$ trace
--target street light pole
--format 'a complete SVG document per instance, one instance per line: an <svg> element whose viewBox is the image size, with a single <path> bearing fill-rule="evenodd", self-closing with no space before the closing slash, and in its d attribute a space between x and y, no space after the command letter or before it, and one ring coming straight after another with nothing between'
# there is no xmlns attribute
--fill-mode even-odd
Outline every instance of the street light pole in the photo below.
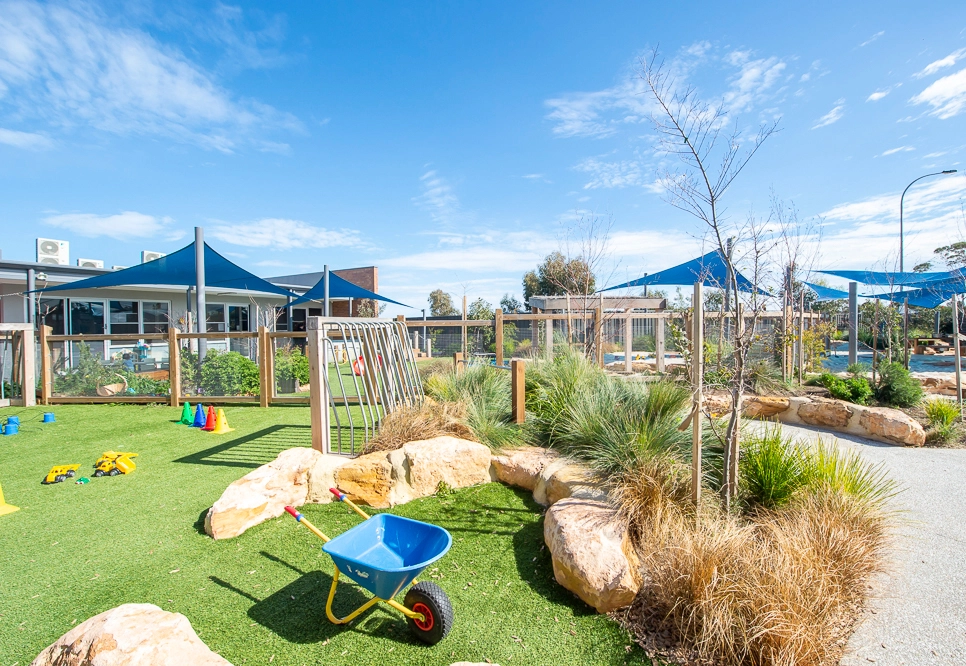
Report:
<svg viewBox="0 0 966 666"><path fill-rule="evenodd" d="M915 179L906 186L900 198L900 254L899 258L900 266L899 265L900 273L904 273L904 198L909 189L917 182L926 178L939 175L947 175L957 173L956 169L950 169L923 175ZM904 304L903 327L903 352L904 366L908 371L909 367L908 328L909 315L908 304L908 297L904 297ZM900 287L903 292L904 288Z"/></svg>

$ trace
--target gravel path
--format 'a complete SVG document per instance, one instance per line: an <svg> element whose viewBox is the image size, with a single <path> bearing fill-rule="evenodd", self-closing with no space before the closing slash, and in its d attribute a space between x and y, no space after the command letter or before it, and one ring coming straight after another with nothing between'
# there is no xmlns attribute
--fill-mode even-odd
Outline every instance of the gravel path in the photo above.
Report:
<svg viewBox="0 0 966 666"><path fill-rule="evenodd" d="M848 652L841 662L842 666L877 664L884 666L966 665L966 449L909 448L895 447L845 435L836 437L842 446L858 449L866 459L884 463L892 477L906 488L895 500L903 512L889 571L877 580L870 605L850 641ZM833 435L786 424L785 433L828 439Z"/></svg>

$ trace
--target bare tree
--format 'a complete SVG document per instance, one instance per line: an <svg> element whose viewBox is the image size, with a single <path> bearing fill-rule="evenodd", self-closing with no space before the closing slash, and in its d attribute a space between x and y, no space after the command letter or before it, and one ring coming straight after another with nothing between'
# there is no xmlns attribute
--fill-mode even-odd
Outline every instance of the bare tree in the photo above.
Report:
<svg viewBox="0 0 966 666"><path fill-rule="evenodd" d="M744 261L752 265L752 280L764 269L763 260L770 248L765 246L765 231L752 217L742 230L728 222L722 200L727 191L762 145L778 128L778 121L760 125L755 133L745 134L736 120L732 121L724 101L710 102L702 100L693 86L682 84L666 66L657 49L641 59L641 77L656 104L651 120L658 135L661 149L667 154L678 158L678 166L666 169L661 178L669 204L694 216L703 223L710 243L720 255L726 270L726 284L736 296L729 310L737 325L734 337L733 370L729 387L732 409L724 435L724 473L722 495L727 507L736 490L741 405L745 386L746 359L754 336L759 295L753 290L750 296L753 314L751 327L745 328L742 299L737 297L736 261L729 251L728 237L737 238L734 249L740 251L742 240L747 247Z"/></svg>

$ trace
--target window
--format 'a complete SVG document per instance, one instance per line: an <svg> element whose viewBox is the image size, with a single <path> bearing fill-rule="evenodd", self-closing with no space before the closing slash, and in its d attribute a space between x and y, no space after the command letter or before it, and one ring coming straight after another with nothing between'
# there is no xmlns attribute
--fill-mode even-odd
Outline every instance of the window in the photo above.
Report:
<svg viewBox="0 0 966 666"><path fill-rule="evenodd" d="M105 332L104 323L104 303L97 301L82 301L70 299L69 303L70 313L70 335L101 335Z"/></svg>
<svg viewBox="0 0 966 666"><path fill-rule="evenodd" d="M248 306L235 306L233 305L228 308L229 319L228 320L229 325L227 329L231 332L242 332L249 331L249 310Z"/></svg>
<svg viewBox="0 0 966 666"><path fill-rule="evenodd" d="M166 302L141 302L142 311L143 333L147 334L154 333L166 333L168 329L169 304Z"/></svg>
<svg viewBox="0 0 966 666"><path fill-rule="evenodd" d="M302 332L306 331L306 310L299 308L292 308L292 318L293 322L292 327L292 331L297 331Z"/></svg>
<svg viewBox="0 0 966 666"><path fill-rule="evenodd" d="M276 311L276 330L286 330L288 325L288 309L283 307L279 308L277 306Z"/></svg>
<svg viewBox="0 0 966 666"><path fill-rule="evenodd" d="M308 312L308 316L313 317L319 317L323 316L323 312L322 308L309 308Z"/></svg>
<svg viewBox="0 0 966 666"><path fill-rule="evenodd" d="M206 332L226 332L225 304L206 304Z"/></svg>
<svg viewBox="0 0 966 666"><path fill-rule="evenodd" d="M39 300L36 320L42 325L51 327L53 335L62 335L66 333L65 323L64 299L42 299Z"/></svg>
<svg viewBox="0 0 966 666"><path fill-rule="evenodd" d="M110 334L137 334L140 332L139 327L139 303L136 301L117 301L113 300L109 302L110 310Z"/></svg>

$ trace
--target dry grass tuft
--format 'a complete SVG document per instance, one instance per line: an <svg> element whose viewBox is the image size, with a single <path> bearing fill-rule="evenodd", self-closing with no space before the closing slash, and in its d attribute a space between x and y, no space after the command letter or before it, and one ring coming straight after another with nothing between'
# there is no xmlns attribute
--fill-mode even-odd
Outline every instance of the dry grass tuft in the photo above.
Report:
<svg viewBox="0 0 966 666"><path fill-rule="evenodd" d="M758 513L744 522L705 506L698 521L668 496L652 503L637 523L639 556L645 581L639 605L650 607L633 609L628 618L639 634L670 630L678 643L690 646L686 653L671 648L662 655L682 662L766 666L818 666L838 663L854 619L865 598L870 577L880 569L887 538L887 516L880 509L854 497L832 492L805 492L781 510Z"/></svg>
<svg viewBox="0 0 966 666"><path fill-rule="evenodd" d="M422 406L418 408L402 408L384 417L380 423L378 435L367 443L362 453L396 450L408 442L429 439L444 435L449 435L474 441L478 441L472 430L465 424L466 414L466 405L454 402L439 402L426 398Z"/></svg>

